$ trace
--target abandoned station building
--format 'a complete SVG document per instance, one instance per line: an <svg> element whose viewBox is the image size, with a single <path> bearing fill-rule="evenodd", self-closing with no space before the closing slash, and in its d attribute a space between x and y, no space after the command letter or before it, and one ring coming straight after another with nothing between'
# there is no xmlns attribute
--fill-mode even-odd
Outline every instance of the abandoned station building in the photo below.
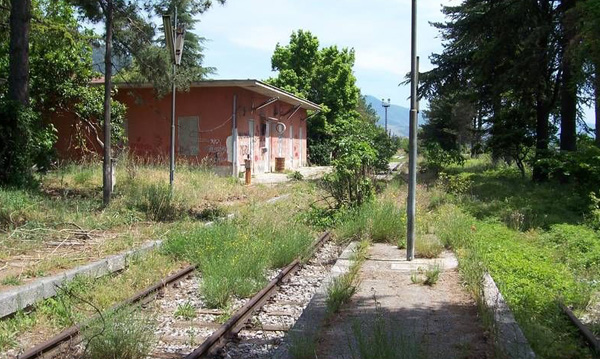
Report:
<svg viewBox="0 0 600 359"><path fill-rule="evenodd" d="M177 159L195 163L209 163L218 173L235 175L244 170L245 160L251 159L253 173L273 172L277 161L280 168L292 169L304 166L307 160L307 144L306 140L308 111L315 112L321 110L318 105L258 80L207 80L192 84L189 91L176 93L176 121L175 150ZM172 96L168 95L158 99L151 85L116 84L119 90L116 99L126 105L125 132L128 140L127 145L132 155L149 160L156 158L168 158L170 146ZM56 147L61 157L77 157L78 153L74 146L77 121L73 119L74 114L62 114L53 120L59 135ZM91 137L92 133L88 131L87 136Z"/></svg>

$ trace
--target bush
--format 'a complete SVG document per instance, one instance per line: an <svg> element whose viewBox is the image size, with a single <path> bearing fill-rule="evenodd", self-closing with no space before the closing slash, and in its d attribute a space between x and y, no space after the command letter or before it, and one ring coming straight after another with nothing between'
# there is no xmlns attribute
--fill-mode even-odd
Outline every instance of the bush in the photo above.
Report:
<svg viewBox="0 0 600 359"><path fill-rule="evenodd" d="M181 202L171 190L168 184L156 183L158 184L145 184L136 190L134 190L133 197L131 201L134 206L139 210L145 213L148 219L155 221L171 221L181 217L183 213Z"/></svg>
<svg viewBox="0 0 600 359"><path fill-rule="evenodd" d="M372 221L370 238L375 242L397 243L404 240L406 237L406 213L390 201L385 201L381 202L376 202L370 205L372 208L372 213L371 217Z"/></svg>
<svg viewBox="0 0 600 359"><path fill-rule="evenodd" d="M415 249L417 258L437 258L443 251L444 247L438 238L434 235L428 234L419 236L415 242Z"/></svg>
<svg viewBox="0 0 600 359"><path fill-rule="evenodd" d="M453 164L464 165L465 159L462 155L459 150L445 150L441 147L439 143L435 142L429 142L425 145L424 152L424 156L426 160L425 167L434 171L437 172L449 165Z"/></svg>
<svg viewBox="0 0 600 359"><path fill-rule="evenodd" d="M103 319L97 319L84 326L82 332L86 349L84 355L85 359L145 359L150 353L152 348L155 344L155 322L143 316L141 312L123 309L118 311L110 313L104 315Z"/></svg>

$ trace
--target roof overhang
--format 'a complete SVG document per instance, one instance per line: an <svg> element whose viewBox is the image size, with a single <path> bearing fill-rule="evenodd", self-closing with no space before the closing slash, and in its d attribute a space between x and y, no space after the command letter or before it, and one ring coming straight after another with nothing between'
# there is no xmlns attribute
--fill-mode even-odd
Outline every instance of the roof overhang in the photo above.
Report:
<svg viewBox="0 0 600 359"><path fill-rule="evenodd" d="M272 98L277 98L281 101L308 110L317 111L321 111L321 107L313 102L303 99L291 93L258 80L249 79L247 80L206 80L197 82L193 82L190 86L191 88L214 87L236 87L243 88L256 93ZM116 83L115 86L122 88L153 88L152 84L147 83L141 84L132 84Z"/></svg>

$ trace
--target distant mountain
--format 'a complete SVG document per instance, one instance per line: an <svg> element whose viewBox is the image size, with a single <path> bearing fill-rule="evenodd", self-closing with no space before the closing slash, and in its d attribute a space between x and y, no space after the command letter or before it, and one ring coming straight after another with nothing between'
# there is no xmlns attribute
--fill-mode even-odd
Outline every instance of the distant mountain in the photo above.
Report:
<svg viewBox="0 0 600 359"><path fill-rule="evenodd" d="M388 109L388 130L394 134L403 137L408 137L409 133L409 115L410 109L402 106L396 105L392 103ZM384 127L385 123L385 109L383 108L381 99L376 98L370 95L366 95L366 102L372 106L377 113L379 117L378 125ZM419 113L419 124L423 123L422 113Z"/></svg>

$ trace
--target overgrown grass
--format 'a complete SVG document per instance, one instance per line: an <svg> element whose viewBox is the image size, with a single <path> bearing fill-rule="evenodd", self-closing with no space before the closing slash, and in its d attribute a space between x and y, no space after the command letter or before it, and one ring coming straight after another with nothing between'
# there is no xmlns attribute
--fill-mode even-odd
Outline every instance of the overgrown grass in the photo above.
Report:
<svg viewBox="0 0 600 359"><path fill-rule="evenodd" d="M147 357L156 343L155 329L156 325L155 321L145 316L138 310L133 310L126 308L114 312L106 313L100 318L89 323L82 328L82 333L84 340L84 359L143 359Z"/></svg>
<svg viewBox="0 0 600 359"><path fill-rule="evenodd" d="M218 222L209 227L195 227L173 233L163 247L164 252L179 258L198 264L202 272L201 292L207 305L214 307L225 307L232 296L245 297L251 296L266 283L268 269L280 268L290 263L295 259L305 257L316 235L302 224L290 210L290 203L282 202L272 204L251 206L246 212L234 220Z"/></svg>
<svg viewBox="0 0 600 359"><path fill-rule="evenodd" d="M0 321L0 352L18 345L18 339L22 331L34 331L38 333L54 333L76 323L83 321L98 310L106 310L115 304L128 298L137 292L157 282L169 273L181 265L168 257L157 253L151 253L142 258L132 260L128 268L123 271L119 276L108 276L97 279L86 277L77 277L58 290L58 295L38 303L34 306L35 310L27 314L19 312L12 318Z"/></svg>
<svg viewBox="0 0 600 359"><path fill-rule="evenodd" d="M481 221L465 213L454 205L444 205L439 208L436 226L436 232L444 242L455 249L459 257L461 272L475 294L480 296L483 271L488 270L497 283L534 350L541 358L554 358L589 357L590 353L581 346L576 331L560 311L557 305L558 297L577 307L585 306L592 287L588 284L576 280L577 276L575 271L557 257L556 248L547 247L537 232L520 233L494 221Z"/></svg>
<svg viewBox="0 0 600 359"><path fill-rule="evenodd" d="M404 243L406 236L406 215L398 205L392 201L387 199L382 199L377 201L369 202L356 209L343 212L339 217L335 229L335 235L340 241L345 242L356 240L370 239L374 242L397 243Z"/></svg>
<svg viewBox="0 0 600 359"><path fill-rule="evenodd" d="M365 262L370 242L367 240L362 240L357 246L350 259L352 263L349 268L348 272L334 278L327 289L326 305L328 314L330 316L338 312L345 303L347 303L355 292L360 283L359 272L361 265Z"/></svg>
<svg viewBox="0 0 600 359"><path fill-rule="evenodd" d="M437 258L443 251L444 247L440 240L435 235L431 234L426 234L422 235L419 235L418 238L415 242L415 256L418 258Z"/></svg>
<svg viewBox="0 0 600 359"><path fill-rule="evenodd" d="M386 313L376 301L376 312L374 320L367 322L362 322L355 320L352 324L352 333L349 339L351 355L351 359L415 359L424 358L424 352L421 347L422 343L417 338L415 334L409 332L407 328L402 328L398 323L392 322L386 319Z"/></svg>
<svg viewBox="0 0 600 359"><path fill-rule="evenodd" d="M317 342L318 338L316 333L310 330L306 330L301 332L291 331L288 333L289 345L288 351L292 359L316 359Z"/></svg>

